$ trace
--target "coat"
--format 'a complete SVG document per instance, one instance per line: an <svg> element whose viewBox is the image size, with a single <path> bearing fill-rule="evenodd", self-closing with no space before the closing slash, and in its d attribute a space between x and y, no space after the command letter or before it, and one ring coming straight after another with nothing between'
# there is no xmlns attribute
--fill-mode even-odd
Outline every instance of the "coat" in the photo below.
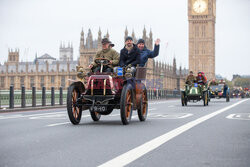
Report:
<svg viewBox="0 0 250 167"><path fill-rule="evenodd" d="M198 83L201 83L206 84L207 82L207 78L203 75L199 76L197 76L196 79Z"/></svg>
<svg viewBox="0 0 250 167"><path fill-rule="evenodd" d="M195 82L196 82L196 77L193 75L188 75L188 76L186 80L186 84L191 84Z"/></svg>
<svg viewBox="0 0 250 167"><path fill-rule="evenodd" d="M140 61L139 57L140 59L140 51L134 43L133 46L132 50L128 53L128 50L124 47L125 48L121 49L120 54L120 60L119 65L122 67L126 66L130 64L135 67L136 67L137 63L138 65Z"/></svg>
<svg viewBox="0 0 250 167"><path fill-rule="evenodd" d="M139 65L140 67L144 67L148 60L148 58L153 58L157 57L159 53L159 49L160 47L159 45L155 45L154 48L154 49L155 50L151 51L145 47L144 48L144 49L140 51L140 61Z"/></svg>
<svg viewBox="0 0 250 167"><path fill-rule="evenodd" d="M109 47L109 49L98 51L94 58L94 60L97 58L105 58L112 61L112 62L113 63L108 66L112 68L118 65L119 61L119 56L120 58L118 51L117 53L114 49L110 49ZM93 67L97 67L97 65L94 61L92 64L93 64Z"/></svg>

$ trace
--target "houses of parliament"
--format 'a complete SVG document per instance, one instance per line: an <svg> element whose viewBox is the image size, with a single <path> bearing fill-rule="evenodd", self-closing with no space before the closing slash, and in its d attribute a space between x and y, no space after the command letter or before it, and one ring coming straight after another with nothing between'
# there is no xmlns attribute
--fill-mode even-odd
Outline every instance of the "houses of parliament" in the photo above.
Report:
<svg viewBox="0 0 250 167"><path fill-rule="evenodd" d="M94 39L91 30L89 29L85 37L83 29L80 35L80 39L79 56L77 60L73 60L73 47L71 43L61 43L59 50L59 61L47 54L35 58L35 60L31 62L19 62L19 49L9 49L7 62L0 64L0 88L7 90L12 84L16 89L20 89L23 86L30 90L34 85L38 90L45 86L48 89L53 86L57 89L60 87L67 88L70 84L70 80L76 80L76 66L80 65L85 68L92 62L95 55L101 48L102 31L99 28L98 39ZM215 33L216 11L216 0L188 0L188 11L187 15L189 24L189 70L194 72L203 71L209 80L214 79L215 77ZM146 65L147 69L146 81L150 81L150 84L145 83L149 89L153 89L157 88L170 90L183 88L188 71L188 70L176 66L176 59L174 58L171 65L157 61L153 59L149 59ZM151 50L153 49L153 34L151 29L147 36L145 26L142 33L142 38L143 38L147 47ZM134 31L129 35L133 37L135 44L137 41ZM124 34L124 41L129 34L126 27ZM103 36L109 38L109 34L108 32Z"/></svg>
<svg viewBox="0 0 250 167"><path fill-rule="evenodd" d="M86 38L83 29L80 34L80 43L79 52L80 56L75 60L73 60L73 47L71 43L66 44L62 42L59 49L59 60L57 60L51 56L47 54L45 54L39 57L36 56L35 60L31 62L19 62L19 50L17 49L13 50L9 48L8 55L8 60L4 64L0 64L0 84L2 90L8 90L11 84L16 89L21 89L22 86L26 87L26 89L30 89L34 86L38 89L42 89L42 87L46 87L46 89L50 89L51 87L55 87L55 89L59 89L59 87L63 87L65 89L71 84L71 80L76 80L76 66L79 65L83 66L85 68L92 62L95 55L97 51L101 49L102 45L101 46L102 33L100 29L99 30L97 39L93 39L92 31L89 28ZM149 89L157 88L158 89L169 89L167 90L180 89L183 85L188 71L180 67L177 69L175 57L173 60L173 64L171 65L150 59L147 63L147 79L150 83ZM153 48L153 34L151 30L148 35L144 27L142 37L145 41L147 47L152 50ZM124 34L124 40L129 35L127 27ZM137 39L134 32L132 32L131 35L136 43ZM103 36L109 38L109 32Z"/></svg>

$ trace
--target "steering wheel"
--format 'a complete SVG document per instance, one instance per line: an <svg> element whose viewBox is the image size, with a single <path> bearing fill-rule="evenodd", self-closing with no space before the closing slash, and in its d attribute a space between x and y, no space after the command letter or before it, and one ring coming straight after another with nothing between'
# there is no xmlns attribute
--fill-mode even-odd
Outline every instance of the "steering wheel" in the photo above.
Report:
<svg viewBox="0 0 250 167"><path fill-rule="evenodd" d="M112 64L109 62L111 61L105 58L96 58L95 61L96 64L99 65L104 64L102 65L107 65Z"/></svg>

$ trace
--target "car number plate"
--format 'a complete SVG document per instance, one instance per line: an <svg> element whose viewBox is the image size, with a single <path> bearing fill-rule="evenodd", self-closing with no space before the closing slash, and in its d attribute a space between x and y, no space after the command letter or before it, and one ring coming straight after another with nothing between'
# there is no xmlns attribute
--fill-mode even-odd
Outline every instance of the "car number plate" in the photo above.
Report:
<svg viewBox="0 0 250 167"><path fill-rule="evenodd" d="M196 83L194 83L194 87L198 87L198 84Z"/></svg>
<svg viewBox="0 0 250 167"><path fill-rule="evenodd" d="M96 106L92 107L92 105L90 109L95 112L102 112L107 110L107 107L105 106Z"/></svg>

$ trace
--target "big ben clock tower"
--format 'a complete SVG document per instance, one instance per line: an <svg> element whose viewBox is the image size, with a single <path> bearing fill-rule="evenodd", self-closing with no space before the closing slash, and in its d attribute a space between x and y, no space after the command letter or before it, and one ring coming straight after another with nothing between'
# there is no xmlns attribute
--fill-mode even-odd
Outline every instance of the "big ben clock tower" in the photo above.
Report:
<svg viewBox="0 0 250 167"><path fill-rule="evenodd" d="M216 0L188 0L188 9L189 31L189 70L195 73L200 72L198 71L204 72L208 79L212 79L215 78L215 30L216 8Z"/></svg>

